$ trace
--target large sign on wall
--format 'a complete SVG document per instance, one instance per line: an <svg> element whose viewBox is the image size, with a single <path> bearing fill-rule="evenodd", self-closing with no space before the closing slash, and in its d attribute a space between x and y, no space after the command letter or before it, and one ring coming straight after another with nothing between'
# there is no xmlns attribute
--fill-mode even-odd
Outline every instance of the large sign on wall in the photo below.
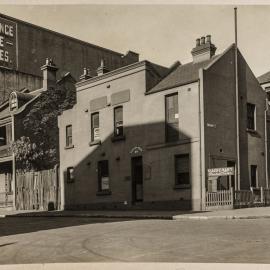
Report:
<svg viewBox="0 0 270 270"><path fill-rule="evenodd" d="M226 167L222 168L212 168L208 169L208 176L211 177L225 176L234 175L235 173L234 171L234 167Z"/></svg>
<svg viewBox="0 0 270 270"><path fill-rule="evenodd" d="M0 67L3 67L11 69L16 69L17 65L17 30L16 23L0 17Z"/></svg>

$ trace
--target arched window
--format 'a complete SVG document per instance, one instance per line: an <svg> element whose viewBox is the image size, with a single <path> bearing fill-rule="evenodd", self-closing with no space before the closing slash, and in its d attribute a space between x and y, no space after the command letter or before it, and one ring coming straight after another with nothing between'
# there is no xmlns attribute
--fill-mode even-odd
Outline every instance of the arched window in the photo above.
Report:
<svg viewBox="0 0 270 270"><path fill-rule="evenodd" d="M10 111L14 111L13 110L18 108L18 101L17 96L15 92L13 92L12 94L11 92L9 104L10 106Z"/></svg>

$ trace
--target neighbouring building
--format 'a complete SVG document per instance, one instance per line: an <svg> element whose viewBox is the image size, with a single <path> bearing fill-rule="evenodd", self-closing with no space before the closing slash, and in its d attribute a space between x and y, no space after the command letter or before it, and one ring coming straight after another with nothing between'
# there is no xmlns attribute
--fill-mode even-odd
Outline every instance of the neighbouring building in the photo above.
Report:
<svg viewBox="0 0 270 270"><path fill-rule="evenodd" d="M60 172L62 209L100 208L167 208L201 210L205 208L205 191L226 190L232 187L238 190L249 189L251 187L268 186L266 155L266 140L265 117L267 110L265 99L266 95L239 50L237 50L238 66L239 110L240 172L241 182L234 176L208 177L208 168L237 168L237 157L235 67L235 44L232 45L220 55L215 55L216 47L211 41L211 35L196 40L196 46L192 50L193 61L182 65L178 62L169 68L163 67L147 61L142 61L111 71L101 65L97 72L97 77L85 72L76 86L77 102L72 109L66 110L57 118L60 131Z"/></svg>
<svg viewBox="0 0 270 270"><path fill-rule="evenodd" d="M41 92L49 86L43 84L52 81L50 80L58 81L58 85L78 81L83 67L95 71L99 66L102 59L110 71L138 61L138 54L134 52L129 51L125 54L120 53L85 42L23 21L1 14L0 15L0 124L0 207L4 207L14 205L14 200L15 176L14 172L15 164L13 155L10 150L10 142L17 139L21 136L26 135L21 132L23 116L31 107L34 101ZM43 77L49 75L39 68L44 64L46 58L53 59L59 71L51 77Z"/></svg>
<svg viewBox="0 0 270 270"><path fill-rule="evenodd" d="M57 76L57 80L69 71L77 81L81 71L84 67L95 69L99 66L101 59L105 60L106 64L111 70L138 61L138 54L130 51L124 55L120 53L88 43L84 41L55 32L2 14L0 14L0 103L7 100L11 91L19 91L23 88L27 88L31 91L42 87L42 74L40 68L43 65L46 58L53 59L59 69Z"/></svg>

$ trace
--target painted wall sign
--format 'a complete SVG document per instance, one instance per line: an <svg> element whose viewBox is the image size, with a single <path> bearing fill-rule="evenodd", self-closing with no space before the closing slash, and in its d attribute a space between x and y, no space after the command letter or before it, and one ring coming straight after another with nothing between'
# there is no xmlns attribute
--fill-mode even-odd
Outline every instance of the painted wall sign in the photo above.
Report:
<svg viewBox="0 0 270 270"><path fill-rule="evenodd" d="M16 23L13 22L0 17L0 66L3 67L12 69L16 69L17 65L17 30Z"/></svg>
<svg viewBox="0 0 270 270"><path fill-rule="evenodd" d="M234 169L234 167L226 167L222 168L212 168L208 169L208 175L209 177L224 176L233 175L235 174Z"/></svg>

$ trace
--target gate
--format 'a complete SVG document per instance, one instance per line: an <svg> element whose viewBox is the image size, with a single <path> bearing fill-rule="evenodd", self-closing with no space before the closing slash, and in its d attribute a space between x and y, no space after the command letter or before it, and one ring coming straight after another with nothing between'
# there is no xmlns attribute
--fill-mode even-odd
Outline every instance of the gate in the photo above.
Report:
<svg viewBox="0 0 270 270"><path fill-rule="evenodd" d="M206 192L206 210L225 209L233 209L234 194L233 189L232 187L230 190L223 190L215 192Z"/></svg>
<svg viewBox="0 0 270 270"><path fill-rule="evenodd" d="M12 174L10 173L3 173L1 174L0 175L0 208L6 208L13 207L13 200L12 181Z"/></svg>

